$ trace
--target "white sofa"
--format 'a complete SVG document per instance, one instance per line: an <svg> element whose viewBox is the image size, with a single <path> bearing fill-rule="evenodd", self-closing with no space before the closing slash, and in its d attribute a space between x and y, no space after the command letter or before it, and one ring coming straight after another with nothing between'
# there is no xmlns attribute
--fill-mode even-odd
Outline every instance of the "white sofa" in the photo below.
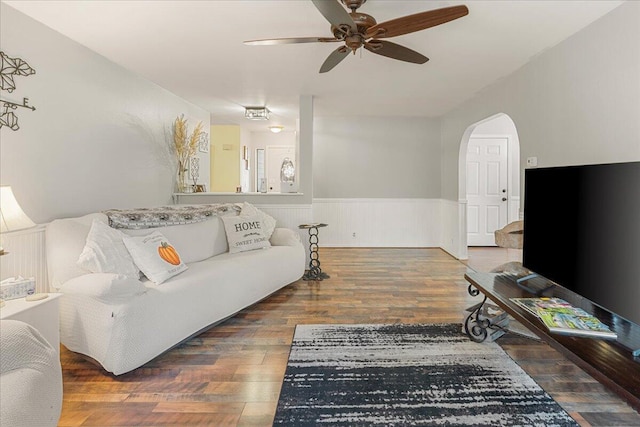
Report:
<svg viewBox="0 0 640 427"><path fill-rule="evenodd" d="M257 302L301 277L305 267L305 251L296 232L283 228L276 228L270 238L271 248L229 254L224 226L219 215L201 222L142 230L122 230L127 234L138 235L158 230L167 236L189 269L158 285L144 278L135 286L120 286L116 274L93 273L83 270L76 264L94 219L108 223L108 217L101 212L77 218L55 220L48 225L46 231L47 259L50 285L63 294L60 305L61 341L68 349L88 356L101 364L106 371L119 375L137 368L191 336Z"/></svg>
<svg viewBox="0 0 640 427"><path fill-rule="evenodd" d="M26 323L15 320L0 320L0 427L13 427L56 426L61 415L63 393L61 365L57 352L36 329Z"/></svg>

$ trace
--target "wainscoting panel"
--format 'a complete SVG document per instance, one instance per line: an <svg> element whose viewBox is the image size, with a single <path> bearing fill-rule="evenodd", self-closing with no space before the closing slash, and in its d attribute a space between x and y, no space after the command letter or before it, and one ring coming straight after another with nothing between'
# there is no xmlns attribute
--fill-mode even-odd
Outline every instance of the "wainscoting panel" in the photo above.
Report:
<svg viewBox="0 0 640 427"><path fill-rule="evenodd" d="M0 257L0 278L3 279L20 276L27 278L34 277L36 282L36 292L48 292L48 280L46 267L45 240L45 226L41 225L35 228L2 234L2 245L8 254Z"/></svg>
<svg viewBox="0 0 640 427"><path fill-rule="evenodd" d="M439 247L441 238L441 212L439 199L313 199L313 221L327 223L329 226L320 230L320 246L335 247Z"/></svg>
<svg viewBox="0 0 640 427"><path fill-rule="evenodd" d="M301 224L312 222L312 206L310 205L293 204L289 205L273 204L255 204L254 206L275 218L277 221L277 227L284 227L298 230L298 226Z"/></svg>
<svg viewBox="0 0 640 427"><path fill-rule="evenodd" d="M298 232L302 242L305 247L307 258L309 257L308 240L308 234L307 230L302 230L297 227L301 224L309 223L313 221L312 206L304 204L290 204L286 205L280 204L255 204L254 206L275 218L277 222L277 227L284 227L289 228Z"/></svg>

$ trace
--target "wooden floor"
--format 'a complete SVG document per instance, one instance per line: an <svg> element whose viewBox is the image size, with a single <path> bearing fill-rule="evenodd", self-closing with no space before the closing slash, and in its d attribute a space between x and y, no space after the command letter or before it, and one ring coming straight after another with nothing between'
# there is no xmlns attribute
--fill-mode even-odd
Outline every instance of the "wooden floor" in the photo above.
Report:
<svg viewBox="0 0 640 427"><path fill-rule="evenodd" d="M296 282L212 329L130 373L115 378L62 347L61 354L64 382L64 404L59 426L183 426L200 425L223 426L270 426L273 420L295 324L358 323L410 323L461 322L463 309L479 300L468 295L463 275L469 268L487 272L498 264L518 259L521 253L497 248L471 249L467 266L438 249L374 249L322 248L320 254L323 270L332 276L323 282ZM504 349L557 401L583 426L640 426L640 415L564 357L545 344L531 339L508 335L498 340Z"/></svg>

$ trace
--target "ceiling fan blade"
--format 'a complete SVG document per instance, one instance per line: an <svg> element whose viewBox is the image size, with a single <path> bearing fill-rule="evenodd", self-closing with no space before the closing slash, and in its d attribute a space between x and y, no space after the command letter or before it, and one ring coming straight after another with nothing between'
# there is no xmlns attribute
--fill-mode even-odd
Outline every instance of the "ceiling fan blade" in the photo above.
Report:
<svg viewBox="0 0 640 427"><path fill-rule="evenodd" d="M342 41L335 38L311 37L298 37L296 38L278 38L274 39L254 40L244 41L243 43L246 45L275 45L290 44L303 43L326 42L335 42Z"/></svg>
<svg viewBox="0 0 640 427"><path fill-rule="evenodd" d="M313 3L323 16L334 26L338 28L344 25L348 25L354 33L357 32L357 26L349 14L338 2L338 0L312 0Z"/></svg>
<svg viewBox="0 0 640 427"><path fill-rule="evenodd" d="M332 52L327 58L322 65L319 72L322 73L326 73L332 69L348 56L351 51L345 46L342 46Z"/></svg>
<svg viewBox="0 0 640 427"><path fill-rule="evenodd" d="M400 45L388 41L378 40L373 40L364 44L364 48L371 52L390 58L412 63L421 64L425 63L430 59L415 51Z"/></svg>
<svg viewBox="0 0 640 427"><path fill-rule="evenodd" d="M394 37L418 31L446 23L453 20L466 16L469 12L467 6L461 5L451 7L443 8L406 16L380 23L369 28L366 34L367 38L373 37L378 38L383 38Z"/></svg>

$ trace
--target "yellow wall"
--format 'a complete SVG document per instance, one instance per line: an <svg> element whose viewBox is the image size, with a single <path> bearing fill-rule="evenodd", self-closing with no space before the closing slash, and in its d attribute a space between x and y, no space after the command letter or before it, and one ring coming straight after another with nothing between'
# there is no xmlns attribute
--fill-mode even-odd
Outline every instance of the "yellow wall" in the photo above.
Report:
<svg viewBox="0 0 640 427"><path fill-rule="evenodd" d="M236 125L212 125L210 131L210 139L211 143L210 147L211 163L211 179L209 191L214 192L235 192L240 183L240 127Z"/></svg>

